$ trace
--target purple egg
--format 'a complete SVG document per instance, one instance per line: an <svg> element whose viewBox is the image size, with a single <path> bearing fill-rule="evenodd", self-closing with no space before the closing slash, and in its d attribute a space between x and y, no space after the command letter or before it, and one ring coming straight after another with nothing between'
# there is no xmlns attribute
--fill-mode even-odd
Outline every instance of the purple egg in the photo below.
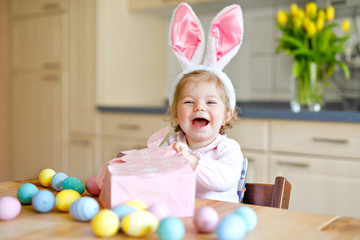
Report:
<svg viewBox="0 0 360 240"><path fill-rule="evenodd" d="M16 198L11 196L4 196L0 198L0 220L6 221L11 220L18 216L21 211L21 205L20 201Z"/></svg>
<svg viewBox="0 0 360 240"><path fill-rule="evenodd" d="M219 220L219 216L215 209L209 206L205 206L196 210L194 216L194 224L198 231L202 233L209 233L213 232L216 228L218 224Z"/></svg>

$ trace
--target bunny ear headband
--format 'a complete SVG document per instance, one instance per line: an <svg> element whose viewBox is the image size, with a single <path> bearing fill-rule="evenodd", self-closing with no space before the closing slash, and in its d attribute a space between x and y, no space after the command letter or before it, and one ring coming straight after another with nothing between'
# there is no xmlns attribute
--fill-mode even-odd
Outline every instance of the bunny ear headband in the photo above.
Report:
<svg viewBox="0 0 360 240"><path fill-rule="evenodd" d="M208 41L206 50L206 54L203 65L200 65L204 50L204 32L201 23L189 5L185 3L181 3L174 11L170 25L169 40L170 45L183 71L177 76L173 83L169 98L170 105L172 103L176 88L183 76L194 71L199 70L207 71L217 76L222 82L226 89L231 108L234 109L236 101L234 88L230 79L222 70L237 53L242 42L243 36L243 20L242 11L239 5L232 5L223 9L212 21L208 37Z"/></svg>

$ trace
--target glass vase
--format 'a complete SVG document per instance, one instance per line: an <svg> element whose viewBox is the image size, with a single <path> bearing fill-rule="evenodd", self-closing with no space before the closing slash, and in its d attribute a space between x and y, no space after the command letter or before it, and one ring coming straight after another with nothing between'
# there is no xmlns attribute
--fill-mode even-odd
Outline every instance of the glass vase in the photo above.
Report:
<svg viewBox="0 0 360 240"><path fill-rule="evenodd" d="M324 103L323 89L323 85L321 81L318 77L318 73L317 64L313 62L308 62L310 63L306 63L297 76L291 75L291 87L290 85L291 92L291 96L290 107L293 112L307 111L316 112L321 111L322 107Z"/></svg>

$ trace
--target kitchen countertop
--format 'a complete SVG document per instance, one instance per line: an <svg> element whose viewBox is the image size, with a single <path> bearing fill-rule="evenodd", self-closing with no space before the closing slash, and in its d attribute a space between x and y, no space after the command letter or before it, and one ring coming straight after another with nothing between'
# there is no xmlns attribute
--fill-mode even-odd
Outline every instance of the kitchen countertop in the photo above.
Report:
<svg viewBox="0 0 360 240"><path fill-rule="evenodd" d="M292 112L287 102L238 102L237 105L239 108L239 118L254 118L277 119L303 120L320 121L352 122L360 122L360 112L356 111L344 110L342 103L328 103L322 111L318 112L314 112L304 111L297 113ZM158 114L166 114L168 109L166 103L164 106L154 107L126 107L98 106L98 110L101 112L124 113Z"/></svg>

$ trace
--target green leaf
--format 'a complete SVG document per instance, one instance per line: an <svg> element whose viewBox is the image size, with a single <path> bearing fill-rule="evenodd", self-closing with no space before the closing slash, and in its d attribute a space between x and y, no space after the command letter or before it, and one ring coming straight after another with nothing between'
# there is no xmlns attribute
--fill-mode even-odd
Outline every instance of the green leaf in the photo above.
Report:
<svg viewBox="0 0 360 240"><path fill-rule="evenodd" d="M290 36L285 35L281 37L278 40L281 42L290 44L297 48L300 48L304 46L302 42L298 39Z"/></svg>
<svg viewBox="0 0 360 240"><path fill-rule="evenodd" d="M336 62L342 69L344 73L345 78L348 79L350 78L350 72L348 66L344 63L337 60L336 61Z"/></svg>

